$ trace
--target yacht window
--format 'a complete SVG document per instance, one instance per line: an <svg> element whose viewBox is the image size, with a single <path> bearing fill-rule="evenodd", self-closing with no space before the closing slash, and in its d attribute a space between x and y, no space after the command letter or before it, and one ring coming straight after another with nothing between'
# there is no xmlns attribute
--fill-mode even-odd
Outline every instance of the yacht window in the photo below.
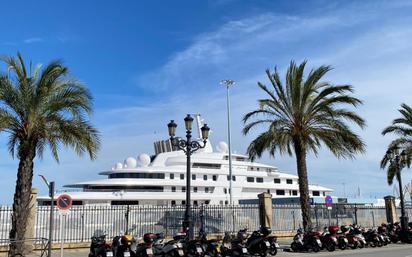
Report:
<svg viewBox="0 0 412 257"><path fill-rule="evenodd" d="M148 179L165 179L165 173L114 173L109 175L109 179L118 178L131 178Z"/></svg>
<svg viewBox="0 0 412 257"><path fill-rule="evenodd" d="M285 195L285 190L276 190L276 195Z"/></svg>
<svg viewBox="0 0 412 257"><path fill-rule="evenodd" d="M247 177L247 182L254 182L254 177Z"/></svg>
<svg viewBox="0 0 412 257"><path fill-rule="evenodd" d="M250 170L254 170L254 167L250 167L249 166Z"/></svg>
<svg viewBox="0 0 412 257"><path fill-rule="evenodd" d="M176 192L176 187L174 185L172 188L171 186L171 190L172 192Z"/></svg>
<svg viewBox="0 0 412 257"><path fill-rule="evenodd" d="M205 204L209 204L210 202L211 201L207 200L206 199Z"/></svg>
<svg viewBox="0 0 412 257"><path fill-rule="evenodd" d="M213 175L212 179L214 180L212 181L217 181L217 176L215 175Z"/></svg>
<svg viewBox="0 0 412 257"><path fill-rule="evenodd" d="M261 177L257 177L256 180L257 183L263 183L263 178Z"/></svg>
<svg viewBox="0 0 412 257"><path fill-rule="evenodd" d="M203 178L203 180L207 180L207 175L204 175Z"/></svg>
<svg viewBox="0 0 412 257"><path fill-rule="evenodd" d="M174 179L174 174L172 173L168 176L170 176L170 179Z"/></svg>
<svg viewBox="0 0 412 257"><path fill-rule="evenodd" d="M318 191L313 191L312 195L315 196L320 196L320 192Z"/></svg>
<svg viewBox="0 0 412 257"><path fill-rule="evenodd" d="M223 205L223 201L220 201L219 204L222 205Z"/></svg>
<svg viewBox="0 0 412 257"><path fill-rule="evenodd" d="M245 158L241 157L236 157L235 160L238 161L245 161Z"/></svg>
<svg viewBox="0 0 412 257"><path fill-rule="evenodd" d="M180 179L183 180L184 178L184 174L180 174Z"/></svg>
<svg viewBox="0 0 412 257"><path fill-rule="evenodd" d="M147 191L154 192L163 192L165 187L161 186L113 186L107 185L109 186L103 185L97 185L95 186L84 186L83 191L87 192L96 190L104 192L110 192L123 190L127 192L143 192Z"/></svg>
<svg viewBox="0 0 412 257"><path fill-rule="evenodd" d="M224 188L224 194L227 194L227 188Z"/></svg>
<svg viewBox="0 0 412 257"><path fill-rule="evenodd" d="M198 205L198 201L196 200L193 202L194 206L197 206Z"/></svg>
<svg viewBox="0 0 412 257"><path fill-rule="evenodd" d="M213 169L219 169L221 168L221 164L205 163L193 163L192 167L194 168L198 168Z"/></svg>
<svg viewBox="0 0 412 257"><path fill-rule="evenodd" d="M209 188L207 187L205 187L205 193L209 193Z"/></svg>
<svg viewBox="0 0 412 257"><path fill-rule="evenodd" d="M183 199L182 204L183 205L187 204L186 203Z"/></svg>
<svg viewBox="0 0 412 257"><path fill-rule="evenodd" d="M225 204L226 205L228 205L228 201L226 199Z"/></svg>
<svg viewBox="0 0 412 257"><path fill-rule="evenodd" d="M256 169L258 172L260 168L258 167Z"/></svg>
<svg viewBox="0 0 412 257"><path fill-rule="evenodd" d="M274 181L274 183L279 184L281 183L281 179L277 178L275 178Z"/></svg>
<svg viewBox="0 0 412 257"><path fill-rule="evenodd" d="M185 192L186 191L186 187L182 187L182 192Z"/></svg>
<svg viewBox="0 0 412 257"><path fill-rule="evenodd" d="M232 181L236 181L236 177L234 176L232 176ZM227 180L229 181L230 180L230 176L228 174L227 176Z"/></svg>
<svg viewBox="0 0 412 257"><path fill-rule="evenodd" d="M176 205L176 201L174 200L172 200L171 203L172 206L175 206Z"/></svg>
<svg viewBox="0 0 412 257"><path fill-rule="evenodd" d="M111 205L139 205L139 201L111 201Z"/></svg>
<svg viewBox="0 0 412 257"><path fill-rule="evenodd" d="M196 174L192 174L192 180L196 180Z"/></svg>
<svg viewBox="0 0 412 257"><path fill-rule="evenodd" d="M297 196L297 190L293 190L292 193L292 195Z"/></svg>
<svg viewBox="0 0 412 257"><path fill-rule="evenodd" d="M293 182L293 180L291 179L287 179L286 182L288 184L292 184Z"/></svg>
<svg viewBox="0 0 412 257"><path fill-rule="evenodd" d="M323 196L325 196L325 192L323 192Z"/></svg>
<svg viewBox="0 0 412 257"><path fill-rule="evenodd" d="M198 190L197 186L196 188L195 186L193 189L194 192L197 192Z"/></svg>

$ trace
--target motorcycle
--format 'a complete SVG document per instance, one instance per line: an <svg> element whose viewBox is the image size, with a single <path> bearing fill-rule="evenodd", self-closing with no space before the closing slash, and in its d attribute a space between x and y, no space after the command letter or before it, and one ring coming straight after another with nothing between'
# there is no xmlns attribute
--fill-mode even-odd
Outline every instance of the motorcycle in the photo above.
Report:
<svg viewBox="0 0 412 257"><path fill-rule="evenodd" d="M153 246L154 240L156 237L156 235L152 233L145 233L143 237L143 242L138 244L136 248L135 256L138 257L153 257L154 253L154 248Z"/></svg>
<svg viewBox="0 0 412 257"><path fill-rule="evenodd" d="M106 242L106 236L105 234L97 235L96 234L91 237L91 243L90 248L89 257L112 257L113 255L112 251L111 250L111 245Z"/></svg>
<svg viewBox="0 0 412 257"><path fill-rule="evenodd" d="M355 249L361 246L360 245L358 238L355 234L352 233L351 227L342 225L341 228L342 235L346 238L348 242L347 245L349 247L352 249Z"/></svg>
<svg viewBox="0 0 412 257"><path fill-rule="evenodd" d="M349 234L353 236L357 239L358 243L358 247L360 248L364 248L367 244L367 243L364 236L363 236L361 231L358 226L350 226L349 229Z"/></svg>
<svg viewBox="0 0 412 257"><path fill-rule="evenodd" d="M247 247L249 253L253 255L258 255L262 257L266 257L267 255L271 250L271 245L267 237L271 232L271 229L267 227L260 227L259 230L253 232L251 236L248 238L246 243Z"/></svg>

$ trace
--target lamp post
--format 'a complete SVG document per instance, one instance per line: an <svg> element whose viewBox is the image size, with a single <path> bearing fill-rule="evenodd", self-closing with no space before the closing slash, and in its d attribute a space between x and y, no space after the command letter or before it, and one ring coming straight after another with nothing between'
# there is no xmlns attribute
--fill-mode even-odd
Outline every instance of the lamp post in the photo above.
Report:
<svg viewBox="0 0 412 257"><path fill-rule="evenodd" d="M233 178L232 173L232 165L231 146L231 139L230 120L230 103L229 92L229 88L235 84L235 82L236 81L227 79L222 81L219 83L225 86L226 86L227 92L227 120L228 140L228 147L229 157L228 155L229 161L229 189L230 201L230 205L233 205L232 188L232 182Z"/></svg>
<svg viewBox="0 0 412 257"><path fill-rule="evenodd" d="M186 155L187 159L186 176L186 207L185 211L184 220L182 224L184 230L187 234L189 239L193 239L193 224L191 218L191 163L190 158L192 153L201 148L205 147L209 136L209 132L210 128L205 123L201 129L203 144L202 144L197 141L192 141L192 129L193 119L188 113L184 120L185 124L186 132L186 139L175 137L176 133L177 124L172 119L167 126L171 142L171 144L181 150L183 150Z"/></svg>
<svg viewBox="0 0 412 257"><path fill-rule="evenodd" d="M405 211L404 198L402 184L401 175L401 171L405 165L407 156L405 150L403 150L399 155L399 149L396 147L392 149L389 149L386 153L386 157L389 161L391 165L395 168L396 175L399 185L400 200L401 210L401 218L400 216L401 227L403 232L407 231L408 227L408 218L406 215Z"/></svg>

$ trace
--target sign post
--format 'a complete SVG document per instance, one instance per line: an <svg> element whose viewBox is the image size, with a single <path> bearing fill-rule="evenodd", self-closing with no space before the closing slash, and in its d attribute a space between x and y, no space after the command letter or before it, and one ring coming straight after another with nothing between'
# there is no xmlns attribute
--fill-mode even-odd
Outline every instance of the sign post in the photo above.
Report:
<svg viewBox="0 0 412 257"><path fill-rule="evenodd" d="M325 205L326 205L328 210L328 214L329 226L331 225L331 213L333 200L331 196L329 195L328 194L325 198Z"/></svg>
<svg viewBox="0 0 412 257"><path fill-rule="evenodd" d="M61 241L60 252L60 256L63 257L64 255L64 228L65 222L63 222L63 220L68 213L72 204L72 198L67 194L62 194L57 198L57 202L56 203L59 210L60 216L61 214L60 230L60 237Z"/></svg>

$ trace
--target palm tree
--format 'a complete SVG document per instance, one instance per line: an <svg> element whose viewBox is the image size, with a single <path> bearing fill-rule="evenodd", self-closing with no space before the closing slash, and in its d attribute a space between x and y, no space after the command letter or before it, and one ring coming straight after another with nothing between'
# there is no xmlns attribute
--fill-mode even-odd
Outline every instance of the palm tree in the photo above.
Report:
<svg viewBox="0 0 412 257"><path fill-rule="evenodd" d="M79 156L87 152L91 159L95 159L100 144L98 131L91 125L87 119L92 112L92 98L90 92L79 82L69 76L69 70L59 61L52 61L42 69L40 65L27 67L20 53L16 57L8 56L0 58L8 67L7 74L0 74L0 131L8 133L8 148L12 156L16 156L19 161L13 206L12 227L9 236L12 241L9 252L12 256L19 254L25 255L25 247L23 242L27 223L34 164L34 160L36 156L42 157L47 146L55 160L59 161L58 153L61 146L72 147Z"/></svg>
<svg viewBox="0 0 412 257"><path fill-rule="evenodd" d="M389 144L387 152L381 161L381 168L384 169L387 167L387 181L389 185L392 185L394 177L398 180L401 209L401 224L402 230L407 230L407 219L405 211L404 197L403 193L401 172L404 167L411 167L412 143L412 108L406 104L402 104L399 111L403 117L393 120L391 125L387 127L382 131L382 135L390 134L394 134L399 137L395 139ZM399 155L399 149L402 148L403 150ZM404 237L401 241L405 241ZM409 241L410 239L405 240Z"/></svg>
<svg viewBox="0 0 412 257"><path fill-rule="evenodd" d="M312 226L310 216L309 193L306 161L307 153L312 152L317 155L319 148L324 144L337 158L354 158L355 154L364 152L365 146L359 136L353 132L346 122L352 122L361 127L365 127L365 121L354 112L345 108L345 104L355 107L363 103L352 95L354 89L349 85L334 85L328 82L320 82L324 75L331 70L331 66L321 66L310 71L306 78L304 74L306 60L298 66L292 60L286 74L285 85L281 80L276 66L273 74L269 69L265 72L272 86L272 90L258 81L258 87L266 93L268 98L258 100L259 107L255 110L246 114L243 119L244 123L243 133L246 135L253 129L263 125L265 131L258 135L250 144L247 151L251 159L261 156L265 150L272 156L276 153L292 155L293 151L296 157L297 171L299 182L300 201L304 228L306 230Z"/></svg>
<svg viewBox="0 0 412 257"><path fill-rule="evenodd" d="M400 148L404 148L407 159L405 161L406 166L410 167L411 163L412 147L412 108L406 104L402 103L399 112L401 113L402 117L393 120L391 125L387 127L382 131L382 135L391 134L398 136L399 137L395 139L388 145L388 150L393 151L393 152ZM391 163L387 155L385 155L381 161L381 168L384 169L388 166L387 173L387 181L389 185L392 185L395 175L399 181L401 174L397 172L397 168L394 162Z"/></svg>

